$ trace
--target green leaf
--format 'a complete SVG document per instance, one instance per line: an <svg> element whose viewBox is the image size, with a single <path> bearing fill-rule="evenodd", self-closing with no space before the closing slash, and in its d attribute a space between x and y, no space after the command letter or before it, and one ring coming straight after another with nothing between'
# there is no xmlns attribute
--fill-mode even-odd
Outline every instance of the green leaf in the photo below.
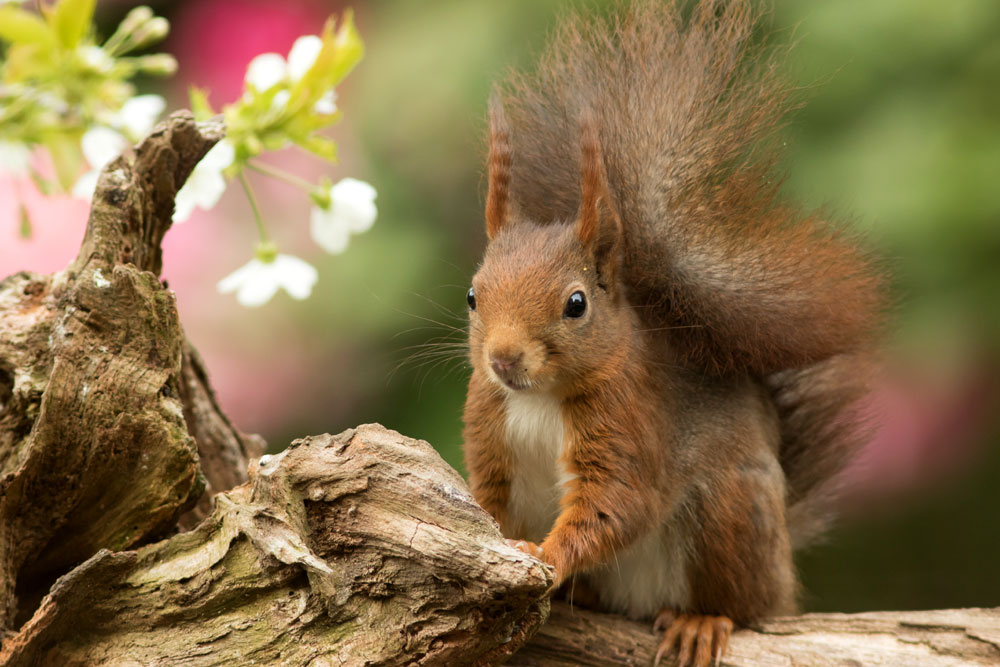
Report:
<svg viewBox="0 0 1000 667"><path fill-rule="evenodd" d="M35 44L49 48L55 48L55 37L49 26L40 18L34 14L10 5L0 6L0 38L12 44Z"/></svg>
<svg viewBox="0 0 1000 667"><path fill-rule="evenodd" d="M53 19L54 26L60 42L65 49L72 49L76 47L90 28L95 8L96 0L59 0L54 12Z"/></svg>
<svg viewBox="0 0 1000 667"><path fill-rule="evenodd" d="M203 120L213 117L216 113L212 108L208 99L207 90L192 86L189 89L189 99L192 111L196 119Z"/></svg>
<svg viewBox="0 0 1000 667"><path fill-rule="evenodd" d="M341 26L335 37L334 44L335 48L329 69L329 76L333 77L328 82L328 87L335 85L343 79L363 57L364 51L363 43L353 21L353 13L349 8L344 14ZM332 29L332 21L328 21L327 27Z"/></svg>
<svg viewBox="0 0 1000 667"><path fill-rule="evenodd" d="M50 196L55 191L55 184L52 182L44 178L36 171L32 170L30 173L30 178L40 192L46 196Z"/></svg>
<svg viewBox="0 0 1000 667"><path fill-rule="evenodd" d="M363 57L364 50L363 43L353 21L353 14L349 8L344 13L340 28L334 33L334 18L330 17L326 23L321 37L323 45L314 63L308 71L292 88L288 109L293 113L305 107L311 107L315 102L344 78Z"/></svg>
<svg viewBox="0 0 1000 667"><path fill-rule="evenodd" d="M49 136L44 143L52 158L60 186L68 192L78 178L82 163L82 156L78 137L62 133L57 133Z"/></svg>
<svg viewBox="0 0 1000 667"><path fill-rule="evenodd" d="M337 151L336 144L331 140L319 135L313 135L295 143L303 148L324 159L330 162L336 162L337 158Z"/></svg>
<svg viewBox="0 0 1000 667"><path fill-rule="evenodd" d="M32 227L29 215L26 207L22 202L19 207L20 209L20 222L19 233L22 239L30 239L32 235Z"/></svg>

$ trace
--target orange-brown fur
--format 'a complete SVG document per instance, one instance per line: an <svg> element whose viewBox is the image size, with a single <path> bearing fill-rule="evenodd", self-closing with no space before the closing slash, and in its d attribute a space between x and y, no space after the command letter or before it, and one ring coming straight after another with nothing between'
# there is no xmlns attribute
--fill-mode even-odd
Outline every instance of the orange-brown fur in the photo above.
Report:
<svg viewBox="0 0 1000 667"><path fill-rule="evenodd" d="M725 616L740 624L794 609L797 586L790 553L822 531L829 516L830 481L862 440L855 406L865 392L870 344L879 323L880 279L870 259L840 227L779 201L772 168L776 160L770 135L790 106L771 57L750 39L757 21L746 0L699 2L686 22L676 4L641 0L609 23L571 19L559 28L535 75L513 75L490 105L489 191L486 212L489 245L473 283L476 308L470 312L470 354L473 370L465 412L465 449L472 490L510 538L520 539L525 517L512 516L511 490L517 473L511 422L535 405L510 396L540 396L538 411L556 399L561 420L559 514L540 547L561 580L574 575L594 585L600 605L635 615L655 615L641 586L616 596L610 571L618 557L647 542L684 573L683 582L655 581L686 624L704 634L717 624L682 615ZM587 298L583 316L569 316L567 299L579 291ZM726 642L698 646L698 656ZM641 550L634 553L636 564L649 561Z"/></svg>

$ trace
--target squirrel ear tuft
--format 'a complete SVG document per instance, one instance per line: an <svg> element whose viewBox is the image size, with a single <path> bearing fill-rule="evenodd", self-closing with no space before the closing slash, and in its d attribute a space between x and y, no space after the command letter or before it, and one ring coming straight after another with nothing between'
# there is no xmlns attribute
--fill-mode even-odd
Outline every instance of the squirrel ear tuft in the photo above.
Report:
<svg viewBox="0 0 1000 667"><path fill-rule="evenodd" d="M580 115L581 147L581 200L576 233L582 245L593 253L599 272L609 284L613 282L614 265L622 232L620 219L611 200L596 122L592 111L586 109Z"/></svg>
<svg viewBox="0 0 1000 667"><path fill-rule="evenodd" d="M490 124L488 170L488 191L485 214L487 236L491 241L510 220L510 180L512 157L510 141L510 132L500 97L494 89L489 98L489 116Z"/></svg>

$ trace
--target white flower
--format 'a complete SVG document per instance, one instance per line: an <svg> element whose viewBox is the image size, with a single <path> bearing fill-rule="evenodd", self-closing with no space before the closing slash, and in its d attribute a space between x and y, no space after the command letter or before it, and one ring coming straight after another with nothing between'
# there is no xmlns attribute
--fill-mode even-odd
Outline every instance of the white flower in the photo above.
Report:
<svg viewBox="0 0 1000 667"><path fill-rule="evenodd" d="M165 100L161 95L147 94L134 97L125 102L115 117L115 125L125 130L126 134L137 140L141 139L151 131L159 116L165 108L166 104Z"/></svg>
<svg viewBox="0 0 1000 667"><path fill-rule="evenodd" d="M215 206L226 188L226 183L222 171L231 165L234 159L234 146L224 138L216 144L197 164L185 183L177 193L173 218L173 222L178 223L186 221L196 207L208 210Z"/></svg>
<svg viewBox="0 0 1000 667"><path fill-rule="evenodd" d="M0 170L4 171L12 175L23 175L28 173L30 166L31 151L27 145L20 142L13 142L0 139Z"/></svg>
<svg viewBox="0 0 1000 667"><path fill-rule="evenodd" d="M313 109L317 114L331 115L336 112L337 108L336 103L336 94L334 90L328 90L315 104Z"/></svg>
<svg viewBox="0 0 1000 667"><path fill-rule="evenodd" d="M289 90L280 90L273 96L271 104L271 108L276 111L280 110L286 106L290 98L291 94Z"/></svg>
<svg viewBox="0 0 1000 667"><path fill-rule="evenodd" d="M234 292L239 303L246 307L258 307L269 301L280 287L295 299L302 300L309 296L318 276L316 269L302 259L291 255L277 254L272 261L266 262L256 257L220 281L217 286L218 291L224 294Z"/></svg>
<svg viewBox="0 0 1000 667"><path fill-rule="evenodd" d="M287 70L289 78L294 82L302 78L314 64L323 46L321 38L314 35L305 35L297 39L290 50L288 57Z"/></svg>
<svg viewBox="0 0 1000 667"><path fill-rule="evenodd" d="M95 126L86 131L81 140L82 151L91 169L77 180L72 190L74 196L86 199L92 198L102 168L131 146L131 142L121 131L104 126ZM165 101L162 96L150 94L132 97L124 103L120 110L107 119L108 124L121 129L134 139L140 139L149 133L165 106Z"/></svg>
<svg viewBox="0 0 1000 667"><path fill-rule="evenodd" d="M82 61L91 69L96 72L103 73L109 72L114 65L114 60L104 49L99 46L90 45L79 48L78 52Z"/></svg>
<svg viewBox="0 0 1000 667"><path fill-rule="evenodd" d="M350 235L365 232L373 225L377 212L374 202L376 195L375 189L367 183L353 178L345 178L330 188L329 193L330 203L328 207L314 206L311 211L311 234L314 241L330 254L342 253L347 247Z"/></svg>
<svg viewBox="0 0 1000 667"><path fill-rule="evenodd" d="M287 77L287 68L284 58L276 53L263 53L252 59L248 66L245 77L246 82L259 92L263 92L282 82Z"/></svg>
<svg viewBox="0 0 1000 667"><path fill-rule="evenodd" d="M258 92L264 92L285 81L294 83L301 79L313 66L323 46L322 39L314 35L308 35L297 38L289 53L287 61L278 53L266 53L258 55L249 63L245 76L245 82ZM287 91L279 91L274 101L274 106L281 107L287 103L288 95ZM277 98L284 93L280 100Z"/></svg>
<svg viewBox="0 0 1000 667"><path fill-rule="evenodd" d="M73 186L72 194L77 197L87 199L92 198L95 190L100 172L104 166L121 154L130 145L128 140L120 133L110 128L101 126L95 126L85 132L81 140L81 145L84 156L91 167L90 171L84 174Z"/></svg>

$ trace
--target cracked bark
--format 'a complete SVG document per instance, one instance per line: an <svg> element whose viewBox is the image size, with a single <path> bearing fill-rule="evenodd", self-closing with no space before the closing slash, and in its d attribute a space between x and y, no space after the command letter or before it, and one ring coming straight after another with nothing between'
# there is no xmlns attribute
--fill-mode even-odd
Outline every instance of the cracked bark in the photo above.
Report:
<svg viewBox="0 0 1000 667"><path fill-rule="evenodd" d="M375 425L295 441L284 453L256 462L264 441L239 432L217 407L203 363L183 335L172 293L160 283L160 243L170 224L174 195L195 164L223 134L220 122L197 123L184 111L159 126L132 154L112 162L101 175L81 252L65 271L49 276L21 272L0 283L0 665L283 663L288 664L493 664L508 657L514 665L649 664L657 638L643 625L554 603L549 621L550 569L506 545L492 519L474 503L463 481L428 445ZM996 664L1000 661L998 609L813 616L777 620L735 635L725 664Z"/></svg>

